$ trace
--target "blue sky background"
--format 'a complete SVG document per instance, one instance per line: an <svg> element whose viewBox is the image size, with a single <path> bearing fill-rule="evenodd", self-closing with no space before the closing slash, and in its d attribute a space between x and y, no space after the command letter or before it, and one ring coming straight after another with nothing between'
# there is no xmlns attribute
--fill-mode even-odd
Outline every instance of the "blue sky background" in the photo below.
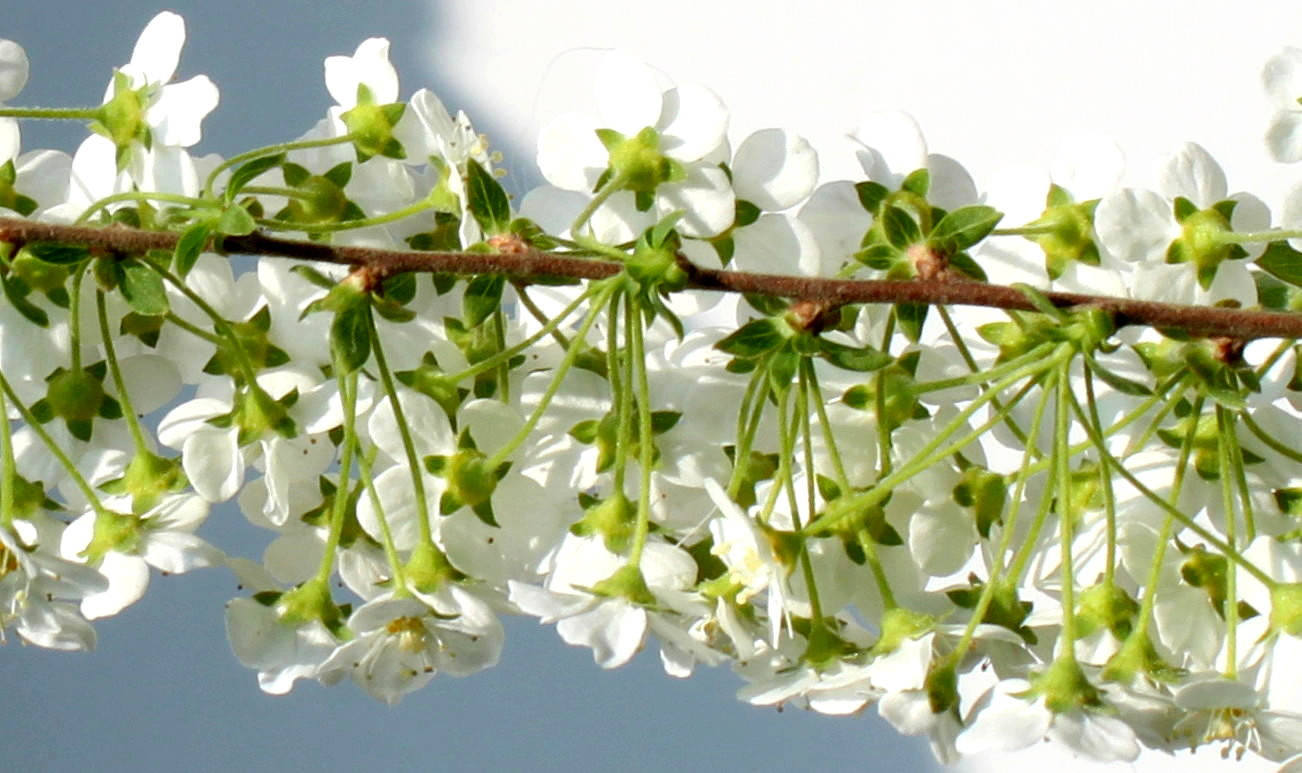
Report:
<svg viewBox="0 0 1302 773"><path fill-rule="evenodd" d="M304 681L287 697L266 696L230 652L223 626L223 604L239 594L232 576L218 569L176 577L154 578L146 598L117 617L97 622L100 643L95 653L58 653L12 643L0 649L0 690L6 710L0 729L0 768L11 770L166 770L408 769L561 771L615 769L628 771L778 769L785 768L927 770L933 764L924 743L901 739L875 716L833 720L794 710L781 713L740 704L732 695L741 682L725 670L703 670L686 682L664 676L653 647L624 669L606 673L593 664L588 650L568 647L549 629L527 620L511 620L502 664L466 680L441 676L391 709L346 682L329 689ZM208 74L222 90L220 106L204 123L204 140L195 150L228 155L264 144L292 139L317 121L332 102L324 88L321 63L327 55L350 54L366 36L388 36L405 95L429 85L453 108L470 107L464 90L440 76L428 51L454 32L429 2L226 2L117 0L107 4L54 0L42 4L6 3L0 19L0 36L21 42L31 59L32 76L18 104L66 107L99 104L113 67L128 62L138 32L161 9L183 14L189 35L177 77ZM234 507L220 507L201 532L217 545L256 557L262 543ZM71 151L85 134L80 126L26 123L23 148L60 147ZM494 135L495 120L482 111L471 113L477 127ZM530 148L498 146L506 155L529 159ZM516 178L527 173L528 163L515 165Z"/></svg>
<svg viewBox="0 0 1302 773"><path fill-rule="evenodd" d="M534 183L531 137L559 109L584 109L597 46L624 46L676 79L714 87L733 112L734 137L776 124L824 141L847 131L868 110L904 109L918 117L933 150L958 158L980 182L1009 161L1048 165L1063 134L1082 127L1114 135L1131 160L1128 184L1151 185L1154 157L1189 139L1203 143L1225 166L1231 190L1252 189L1278 212L1279 196L1299 179L1297 168L1271 165L1259 143L1270 111L1257 86L1261 64L1283 44L1302 45L1302 13L1274 0L1162 3L1104 0L1072 5L1031 0L806 1L798 5L782 0L660 0L652 5L590 0L542 3L519 0L226 0L0 1L0 36L23 43L32 61L32 77L18 104L64 106L98 105L113 66L127 62L139 31L158 10L174 9L187 19L189 34L178 77L207 73L223 91L197 152L233 153L293 138L312 125L332 102L323 85L322 61L376 35L390 38L404 98L423 85L434 89L452 109L464 108L504 155L516 191ZM664 677L653 649L622 670L608 672L531 621L510 621L502 665L469 679L439 678L392 709L345 683L330 689L303 683L287 698L267 697L228 651L221 607L239 592L227 572L211 571L155 580L144 601L99 624L100 648L91 654L54 653L13 643L0 649L0 770L137 770L434 769L447 770L936 770L924 742L900 737L874 715L844 719L752 708L734 700L739 681L725 670L702 670L687 682ZM218 508L202 533L229 551L256 556L263 542L234 508ZM996 757L964 763L962 770L1044 769L1062 773L1097 769L1043 747L1010 760ZM1223 763L1214 749L1201 757L1148 755L1134 768L1144 771L1271 770L1271 765ZM74 148L85 132L80 126L28 123L23 146ZM854 174L852 157L823 155L824 178Z"/></svg>

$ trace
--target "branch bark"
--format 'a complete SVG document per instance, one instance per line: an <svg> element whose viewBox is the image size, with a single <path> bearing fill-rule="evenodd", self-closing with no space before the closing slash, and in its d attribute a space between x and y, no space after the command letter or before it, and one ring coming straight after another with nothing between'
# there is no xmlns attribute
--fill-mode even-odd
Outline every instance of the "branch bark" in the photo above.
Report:
<svg viewBox="0 0 1302 773"><path fill-rule="evenodd" d="M532 250L504 253L429 252L342 246L283 239L257 232L247 236L226 237L214 247L224 252L288 258L346 265L384 275L413 271L460 274L501 274L519 281L565 278L602 279L619 273L623 267L617 262L572 257ZM907 303L984 306L1012 310L1035 310L1026 297L1016 288L973 281L933 280L884 281L874 280L845 280L748 273L693 267L688 287L703 290L760 294L812 302L827 307L859 303ZM1063 309L1097 308L1113 313L1117 326L1140 325L1179 330L1192 335L1245 340L1260 338L1302 339L1302 313L1183 305L1077 293L1045 292L1052 303ZM73 226L0 217L0 241L20 245L38 242L73 244L108 253L140 254L150 250L174 250L178 234L118 227Z"/></svg>

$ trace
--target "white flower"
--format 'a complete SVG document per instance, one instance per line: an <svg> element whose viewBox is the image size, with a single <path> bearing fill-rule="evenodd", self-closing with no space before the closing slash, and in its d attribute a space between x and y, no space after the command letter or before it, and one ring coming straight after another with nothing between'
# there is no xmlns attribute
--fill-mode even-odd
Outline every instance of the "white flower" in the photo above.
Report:
<svg viewBox="0 0 1302 773"><path fill-rule="evenodd" d="M201 120L217 106L219 96L217 88L206 76L200 75L180 83L171 83L179 61L181 49L185 41L185 24L180 16L171 12L163 12L154 17L142 32L133 51L131 61L119 69L129 80L132 89L145 89L145 119L156 141L164 145L187 147L194 145L201 139ZM106 103L113 98L116 89L110 84L105 97Z"/></svg>
<svg viewBox="0 0 1302 773"><path fill-rule="evenodd" d="M817 153L805 139L791 132L780 129L765 129L752 134L744 140L735 152L731 166L733 174L733 187L737 196L767 211L780 211L795 205L809 196L817 182L819 169Z"/></svg>
<svg viewBox="0 0 1302 773"><path fill-rule="evenodd" d="M1097 711L1078 709L1057 713L1050 710L1042 698L1029 699L1023 696L1031 685L1023 679L1008 679L1000 682L985 695L974 709L975 719L969 719L968 726L957 737L955 747L960 754L977 754L990 750L1011 751L1026 748L1047 739L1055 741L1099 762L1133 760L1138 756L1139 747L1132 730L1122 721Z"/></svg>
<svg viewBox="0 0 1302 773"><path fill-rule="evenodd" d="M1273 159L1282 162L1294 162L1302 159L1302 108L1298 101L1302 96L1302 49L1288 47L1268 60L1262 74L1263 84L1276 110L1266 135L1266 142Z"/></svg>
<svg viewBox="0 0 1302 773"><path fill-rule="evenodd" d="M18 95L26 84L29 71L29 63L24 50L18 43L5 39L0 39L0 105ZM18 154L20 147L20 132L17 120L10 118L0 118L0 164L15 158Z"/></svg>
<svg viewBox="0 0 1302 773"><path fill-rule="evenodd" d="M729 498L717 481L707 479L704 486L722 515L710 521L709 527L714 540L712 551L727 565L729 580L742 587L737 597L738 603L745 604L758 595L767 592L766 610L770 628L770 644L777 647L783 627L791 633L789 612L786 605L791 592L788 586L789 570L776 560L765 537L741 508Z"/></svg>
<svg viewBox="0 0 1302 773"><path fill-rule="evenodd" d="M0 527L0 643L6 628L13 626L20 637L35 645L58 650L92 650L96 643L95 631L72 602L95 596L107 588L108 582L102 574L87 566L63 559L39 547L29 548L22 545L36 539L36 532L27 521L14 521L14 532Z"/></svg>
<svg viewBox="0 0 1302 773"><path fill-rule="evenodd" d="M318 668L321 675L340 670L351 671L354 680L374 697L391 705L396 704L405 694L423 686L440 670L455 676L465 676L495 665L505 637L500 623L486 604L455 585L449 585L419 598L395 598L391 593L380 596L357 608L347 622L356 637L341 645Z"/></svg>
<svg viewBox="0 0 1302 773"><path fill-rule="evenodd" d="M868 179L881 184L892 190L897 189L908 175L922 168L930 171L931 183L927 198L934 205L949 210L975 202L977 196L974 182L964 168L951 158L937 154L929 154L925 139L915 119L906 113L891 111L866 115L849 138L859 146L856 155Z"/></svg>
<svg viewBox="0 0 1302 773"><path fill-rule="evenodd" d="M139 517L119 514L102 515L90 510L72 522L64 532L60 547L61 554L67 559L88 559L108 580L108 587L101 592L87 597L81 603L82 613L89 619L111 616L139 600L147 589L150 565L167 574L178 574L201 568L219 565L224 561L221 552L193 533L208 515L208 504L198 496L187 493L166 496L158 505ZM97 519L106 517L115 521L111 528L100 527L103 532L113 532L115 541L107 543L97 531ZM114 499L105 500L108 507L118 504Z"/></svg>
<svg viewBox="0 0 1302 773"><path fill-rule="evenodd" d="M285 621L279 609L249 598L238 598L228 603L225 615L227 635L234 653L239 661L248 668L257 669L260 689L270 694L281 695L290 691L297 679L315 677L319 665L333 653L339 642L319 620L300 622Z"/></svg>
<svg viewBox="0 0 1302 773"><path fill-rule="evenodd" d="M1302 751L1302 715L1266 709L1266 701L1251 686L1225 678L1212 678L1194 681L1177 689L1174 695L1175 705L1188 713L1174 726L1175 740L1187 740L1191 746L1220 741L1227 745L1226 752L1237 746L1237 757L1241 758L1247 749L1273 761L1283 761Z"/></svg>

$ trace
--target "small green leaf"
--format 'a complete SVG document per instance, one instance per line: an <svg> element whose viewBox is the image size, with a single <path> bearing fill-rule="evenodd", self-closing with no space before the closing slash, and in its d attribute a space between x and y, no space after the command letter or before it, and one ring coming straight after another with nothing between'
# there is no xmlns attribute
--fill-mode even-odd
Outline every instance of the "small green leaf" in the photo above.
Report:
<svg viewBox="0 0 1302 773"><path fill-rule="evenodd" d="M467 177L466 181L468 201L468 208L486 235L492 236L508 232L511 218L509 200L505 191L497 180L476 161L472 158L467 161Z"/></svg>
<svg viewBox="0 0 1302 773"><path fill-rule="evenodd" d="M170 306L162 279L156 271L139 259L128 259L120 262L120 288L124 298L135 312L144 316L158 316L169 312Z"/></svg>
<svg viewBox="0 0 1302 773"><path fill-rule="evenodd" d="M476 275L468 283L463 295L463 310L464 320L468 328L476 328L500 308L502 294L505 284L504 275Z"/></svg>
<svg viewBox="0 0 1302 773"><path fill-rule="evenodd" d="M237 167L232 173L224 193L224 200L228 205L232 203L239 192L255 178L285 162L287 154L280 153L256 158Z"/></svg>
<svg viewBox="0 0 1302 773"><path fill-rule="evenodd" d="M870 346L860 347L853 347L820 338L819 345L821 356L830 363L842 369L860 372L866 372L879 369L888 365L894 361L892 357Z"/></svg>
<svg viewBox="0 0 1302 773"><path fill-rule="evenodd" d="M945 215L936 225L928 239L928 245L948 255L960 252L974 246L991 233L1004 215L991 207L982 205L973 205L960 208Z"/></svg>
<svg viewBox="0 0 1302 773"><path fill-rule="evenodd" d="M44 262L59 265L73 265L86 260L89 256L88 248L72 245L68 245L52 242L34 242L26 245L26 252Z"/></svg>
<svg viewBox="0 0 1302 773"><path fill-rule="evenodd" d="M48 314L42 309L26 299L26 292L20 292L16 285L21 284L0 273L0 286L3 290L3 294L16 311L29 321L40 327L48 327L49 323Z"/></svg>
<svg viewBox="0 0 1302 773"><path fill-rule="evenodd" d="M370 356L370 330L367 304L357 303L336 314L331 324L330 341L333 354L345 373L350 373L362 367Z"/></svg>
<svg viewBox="0 0 1302 773"><path fill-rule="evenodd" d="M237 204L232 204L224 209L215 225L215 229L218 233L235 236L243 236L252 233L257 227L256 221L244 207Z"/></svg>
<svg viewBox="0 0 1302 773"><path fill-rule="evenodd" d="M187 276L207 244L213 229L213 222L204 220L193 224L182 233L178 240L174 253L174 263L177 274L183 278Z"/></svg>
<svg viewBox="0 0 1302 773"><path fill-rule="evenodd" d="M1302 287L1302 253L1294 249L1287 241L1278 241L1270 243L1262 254L1255 262L1257 266L1278 279L1292 285Z"/></svg>
<svg viewBox="0 0 1302 773"><path fill-rule="evenodd" d="M785 338L778 326L778 322L772 318L765 318L748 323L716 344L715 348L737 357L745 359L758 357L782 344Z"/></svg>

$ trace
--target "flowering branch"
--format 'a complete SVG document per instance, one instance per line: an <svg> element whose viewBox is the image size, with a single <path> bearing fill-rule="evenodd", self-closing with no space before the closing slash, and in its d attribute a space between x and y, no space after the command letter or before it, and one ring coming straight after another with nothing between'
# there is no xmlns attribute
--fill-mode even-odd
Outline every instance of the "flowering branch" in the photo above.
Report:
<svg viewBox="0 0 1302 773"><path fill-rule="evenodd" d="M617 262L573 257L526 248L503 253L465 252L434 252L333 245L277 238L257 231L248 235L221 237L213 247L223 252L297 259L362 268L377 279L408 271L464 275L499 274L515 280L602 279L619 274L625 267ZM686 288L765 295L809 302L826 309L857 303L903 303L980 306L1034 312L1037 308L1019 289L963 279L915 279L908 281L844 280L721 270L691 265L687 270ZM1114 313L1116 326L1139 325L1183 331L1187 334L1244 341L1256 338L1302 338L1302 313L1177 304L1095 295L1051 291L1043 293L1054 305L1065 310L1096 309ZM95 252L141 255L150 250L174 251L179 234L117 226L105 228L48 223L0 217L0 241L19 247L36 241L85 246Z"/></svg>

